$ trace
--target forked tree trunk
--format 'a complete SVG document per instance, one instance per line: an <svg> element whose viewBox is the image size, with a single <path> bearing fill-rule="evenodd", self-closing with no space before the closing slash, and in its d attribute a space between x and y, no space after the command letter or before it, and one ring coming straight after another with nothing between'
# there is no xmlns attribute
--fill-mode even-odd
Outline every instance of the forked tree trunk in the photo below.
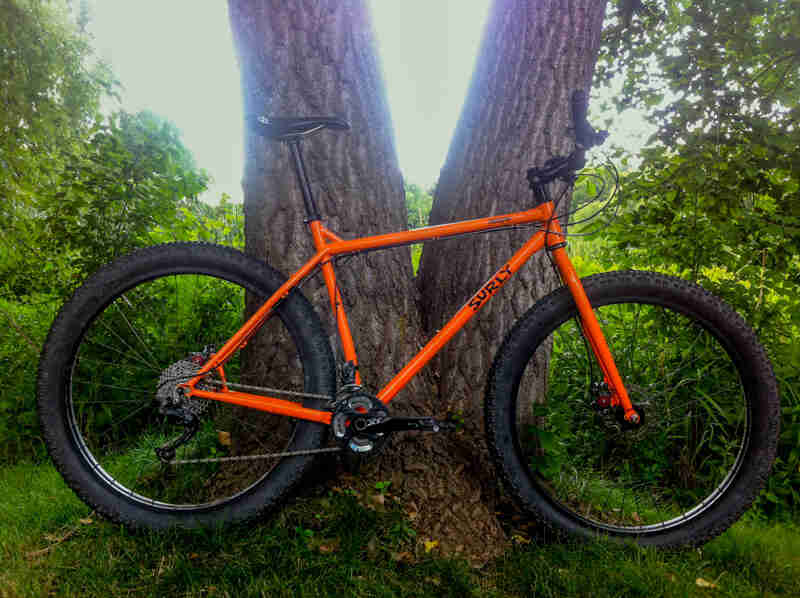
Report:
<svg viewBox="0 0 800 598"><path fill-rule="evenodd" d="M321 132L303 147L325 224L344 237L404 229L406 220L403 188L393 144L390 118L366 8L361 1L325 0L306 2L229 0L231 23L240 60L246 114L287 115L342 115L352 123L352 132ZM435 223L525 207L529 194L524 185L524 169L543 157L567 149L567 100L572 89L589 87L605 1L554 2L497 2L492 10L467 101L439 185L432 218ZM442 382L438 400L422 375L392 403L392 412L442 415L453 407L465 413L468 431L452 437L410 434L396 438L392 448L370 472L379 479L392 481L422 536L439 540L445 550L484 560L500 553L504 537L493 511L494 480L488 479L485 462L474 460L484 443L476 434L482 414L477 408L490 358L509 322L531 304L531 292L543 288L545 278L539 265L488 307L479 325L472 325L451 343L439 365ZM418 350L422 338L408 249L404 248L362 255L338 272L366 384L375 392ZM303 221L301 194L294 180L287 149L247 132L244 186L247 251L285 272L293 271L314 251ZM421 278L428 329L431 333L508 256L508 235L489 244L484 236L425 248ZM302 290L327 314L327 294L319 283ZM332 322L328 321L333 347L338 347Z"/></svg>
<svg viewBox="0 0 800 598"><path fill-rule="evenodd" d="M600 39L606 0L497 0L492 8L470 88L437 188L429 222L433 224L532 208L533 197L525 177L526 169L555 155L569 153L575 140L570 130L570 96L574 89L589 89ZM496 348L515 320L554 285L554 274L545 257L540 255L492 300L480 313L478 320L457 337L439 356L440 396L463 414L477 427L481 420L480 406L486 375ZM428 332L436 330L494 273L531 234L530 230L461 238L425 245L421 259L419 281L425 311L423 321Z"/></svg>
<svg viewBox="0 0 800 598"><path fill-rule="evenodd" d="M229 0L229 13L241 70L245 113L273 116L342 116L351 123L351 132L324 131L303 143L303 152L312 182L312 188L325 224L343 239L405 229L407 220L403 184L396 157L390 116L368 12L361 0L322 0L311 2ZM375 393L418 351L422 334L408 246L357 256L336 270L359 359L365 390ZM244 183L246 251L285 273L291 273L314 253L303 210L303 203L286 146L263 139L246 130ZM431 445L409 435L395 439L394 446L367 474L382 480L405 467L402 461L427 462L418 455ZM434 406L428 401L434 394L429 374L418 375L391 403L392 413L431 415ZM301 288L327 322L332 346L341 364L341 350L324 285L316 278ZM258 384L277 363L270 347L249 343L245 357L250 380ZM426 473L416 472L420 487L427 487ZM409 488L410 504L420 503ZM395 479L394 491L402 492L400 480Z"/></svg>

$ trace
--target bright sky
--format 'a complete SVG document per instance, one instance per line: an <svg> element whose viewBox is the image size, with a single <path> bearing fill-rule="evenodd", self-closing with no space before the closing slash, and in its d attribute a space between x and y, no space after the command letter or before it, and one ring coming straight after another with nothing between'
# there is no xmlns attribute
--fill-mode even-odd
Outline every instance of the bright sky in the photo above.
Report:
<svg viewBox="0 0 800 598"><path fill-rule="evenodd" d="M239 202L242 198L240 182L243 169L243 138L239 74L224 0L93 0L91 28L98 54L109 61L123 86L123 107L130 111L148 109L174 122L182 132L185 145L194 153L197 163L211 174L215 182L204 199L215 203L223 191ZM370 0L395 130L399 159L406 181L428 186L437 179L467 90L490 0Z"/></svg>

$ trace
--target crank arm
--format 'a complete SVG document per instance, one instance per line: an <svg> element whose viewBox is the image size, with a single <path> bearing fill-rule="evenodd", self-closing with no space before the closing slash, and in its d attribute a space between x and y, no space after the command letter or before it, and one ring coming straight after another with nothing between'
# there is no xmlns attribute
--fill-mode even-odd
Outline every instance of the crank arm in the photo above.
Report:
<svg viewBox="0 0 800 598"><path fill-rule="evenodd" d="M422 431L437 432L456 428L456 423L446 420L439 420L429 417L389 417L380 422L366 427L362 432L366 434L399 432L400 431Z"/></svg>

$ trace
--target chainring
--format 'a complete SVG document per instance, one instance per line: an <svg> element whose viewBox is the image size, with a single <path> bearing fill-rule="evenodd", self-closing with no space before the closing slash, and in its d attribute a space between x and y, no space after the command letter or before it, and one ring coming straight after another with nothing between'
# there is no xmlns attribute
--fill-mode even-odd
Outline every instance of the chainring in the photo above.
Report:
<svg viewBox="0 0 800 598"><path fill-rule="evenodd" d="M372 424L379 423L389 417L389 411L382 402L375 397L360 392L354 394L339 402L331 420L331 427L336 440L344 450L354 455L365 456L376 453L385 443L389 436L383 433L360 433L359 431Z"/></svg>

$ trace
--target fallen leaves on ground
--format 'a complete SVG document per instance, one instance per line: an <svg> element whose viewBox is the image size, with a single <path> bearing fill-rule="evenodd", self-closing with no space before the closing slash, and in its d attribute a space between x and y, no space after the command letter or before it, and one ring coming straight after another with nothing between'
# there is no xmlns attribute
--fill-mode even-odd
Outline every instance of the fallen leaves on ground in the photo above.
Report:
<svg viewBox="0 0 800 598"><path fill-rule="evenodd" d="M695 582L698 587L700 587L714 589L718 588L718 585L716 583L708 581L702 578L698 577Z"/></svg>

